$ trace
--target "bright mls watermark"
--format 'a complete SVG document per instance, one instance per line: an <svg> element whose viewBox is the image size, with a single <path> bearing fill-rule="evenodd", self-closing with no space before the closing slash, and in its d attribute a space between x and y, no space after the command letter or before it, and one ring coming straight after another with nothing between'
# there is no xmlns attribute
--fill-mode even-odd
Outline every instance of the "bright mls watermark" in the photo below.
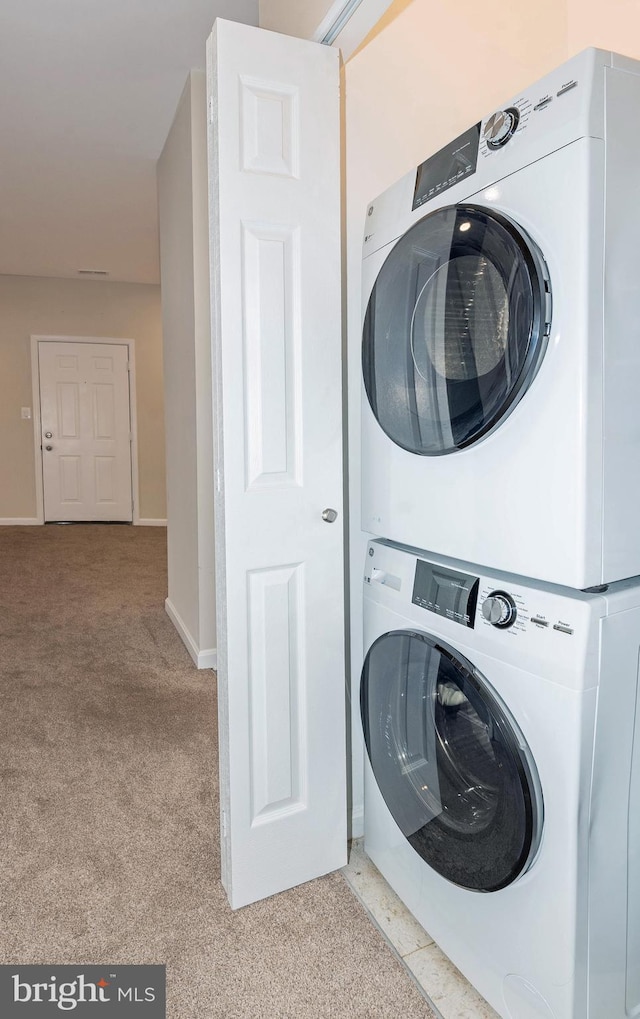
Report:
<svg viewBox="0 0 640 1019"><path fill-rule="evenodd" d="M69 1012L79 1019L109 1019L113 1017L120 1019L166 1019L166 967L158 965L90 966L13 966L1 965L0 970L0 1016L5 1019L46 1019Z"/></svg>

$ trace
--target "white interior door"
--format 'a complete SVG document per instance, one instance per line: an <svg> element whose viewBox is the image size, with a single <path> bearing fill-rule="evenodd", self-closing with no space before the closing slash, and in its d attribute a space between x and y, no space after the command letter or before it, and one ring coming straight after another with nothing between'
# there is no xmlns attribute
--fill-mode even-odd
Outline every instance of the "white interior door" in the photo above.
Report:
<svg viewBox="0 0 640 1019"><path fill-rule="evenodd" d="M222 830L222 880L234 908L313 878L346 863L346 781L343 575L339 129L339 53L317 44L219 20L208 43L212 294L217 435L216 552L217 569L219 714Z"/></svg>
<svg viewBox="0 0 640 1019"><path fill-rule="evenodd" d="M127 344L70 342L42 340L38 344L44 502L44 521L132 521L131 437L128 359Z"/></svg>

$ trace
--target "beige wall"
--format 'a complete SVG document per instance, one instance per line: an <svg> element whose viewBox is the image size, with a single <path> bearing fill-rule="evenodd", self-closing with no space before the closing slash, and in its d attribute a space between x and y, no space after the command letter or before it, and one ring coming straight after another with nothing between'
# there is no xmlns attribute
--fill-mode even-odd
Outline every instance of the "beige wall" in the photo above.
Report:
<svg viewBox="0 0 640 1019"><path fill-rule="evenodd" d="M158 165L162 304L167 438L168 612L197 664L212 667L216 639L215 605L213 493L213 442L208 240L208 183L206 141L206 95L205 74L195 71L190 73Z"/></svg>
<svg viewBox="0 0 640 1019"><path fill-rule="evenodd" d="M363 216L364 204L410 168L522 87L526 86L585 47L596 46L640 58L640 5L637 0L560 0L540 0L535 4L519 0L507 5L500 0L488 0L480 5L469 0L395 0L361 50L346 64L347 116L347 154L350 190L348 211L359 199Z"/></svg>
<svg viewBox="0 0 640 1019"><path fill-rule="evenodd" d="M0 276L0 468L0 520L36 518L36 500L33 422L21 419L21 407L32 407L30 335L98 336L135 339L140 504L139 515L143 518L165 518L164 426L162 386L162 360L159 286L33 277Z"/></svg>
<svg viewBox="0 0 640 1019"><path fill-rule="evenodd" d="M193 270L193 218L191 164L191 87L189 79L182 95L176 115L158 165L163 336L165 376L165 394L167 497L168 599L196 642L198 635L196 446Z"/></svg>
<svg viewBox="0 0 640 1019"><path fill-rule="evenodd" d="M346 64L347 118L347 150L350 203L360 201L362 216L366 202L412 167L507 98L565 59L567 48L566 21L555 0L541 0L535 5L519 0L506 6L502 0L488 0L480 5L472 0L415 0L408 6L402 1L403 12ZM393 18L393 5L386 17Z"/></svg>
<svg viewBox="0 0 640 1019"><path fill-rule="evenodd" d="M331 29L344 10L348 0L307 0L303 3L298 0L259 0L259 24L262 28L306 39L323 38L326 32ZM338 38L333 41L332 45L339 47L345 60L359 47L393 4L391 0L362 0L343 25ZM401 0L405 7L412 0Z"/></svg>
<svg viewBox="0 0 640 1019"><path fill-rule="evenodd" d="M567 0L568 18L568 57L589 46L612 50L634 58L640 58L640 5L637 0L609 0L605 3L588 0Z"/></svg>

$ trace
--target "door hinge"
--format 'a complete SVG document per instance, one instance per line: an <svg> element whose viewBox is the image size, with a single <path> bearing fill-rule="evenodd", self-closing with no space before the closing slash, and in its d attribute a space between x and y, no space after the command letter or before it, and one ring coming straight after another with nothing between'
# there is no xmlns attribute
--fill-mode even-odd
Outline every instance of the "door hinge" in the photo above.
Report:
<svg viewBox="0 0 640 1019"><path fill-rule="evenodd" d="M225 810L221 810L221 833L223 837L226 837L228 833L227 814Z"/></svg>
<svg viewBox="0 0 640 1019"><path fill-rule="evenodd" d="M214 121L214 99L210 95L208 104L209 110L209 124L213 125Z"/></svg>
<svg viewBox="0 0 640 1019"><path fill-rule="evenodd" d="M219 493L221 490L221 473L219 468L216 468L216 488Z"/></svg>

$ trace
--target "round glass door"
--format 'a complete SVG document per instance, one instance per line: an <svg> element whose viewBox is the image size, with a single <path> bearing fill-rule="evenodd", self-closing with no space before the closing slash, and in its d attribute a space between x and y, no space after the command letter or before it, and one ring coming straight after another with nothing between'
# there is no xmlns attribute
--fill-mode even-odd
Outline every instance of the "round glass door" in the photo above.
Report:
<svg viewBox="0 0 640 1019"><path fill-rule="evenodd" d="M548 293L544 264L536 248L508 218L475 205L440 208L414 225L395 245L380 270L369 301L364 323L362 356L364 384L371 407L383 431L399 446L419 455L443 455L468 446L488 434L513 409L537 370L546 346Z"/></svg>
<svg viewBox="0 0 640 1019"><path fill-rule="evenodd" d="M491 892L507 886L526 870L538 849L542 825L542 798L537 774L515 722L471 664L445 644L424 633L393 631L378 639L369 650L362 673L361 708L365 741L373 773L386 805L405 837L426 863L451 882L468 889Z"/></svg>

